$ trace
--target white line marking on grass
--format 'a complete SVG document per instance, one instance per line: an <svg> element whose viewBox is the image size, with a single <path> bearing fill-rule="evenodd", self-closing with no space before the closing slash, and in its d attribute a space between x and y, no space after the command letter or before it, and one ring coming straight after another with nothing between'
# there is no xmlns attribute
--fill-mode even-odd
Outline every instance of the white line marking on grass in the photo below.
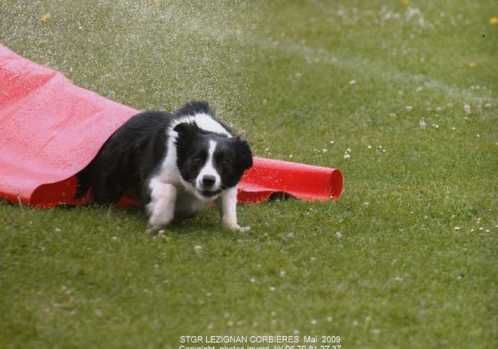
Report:
<svg viewBox="0 0 498 349"><path fill-rule="evenodd" d="M313 48L300 43L274 40L270 38L260 37L251 34L246 31L230 29L230 22L226 22L224 16L219 17L215 27L212 20L207 21L195 14L194 10L189 5L170 8L167 16L159 18L160 25L174 25L172 31L182 33L191 33L198 36L204 36L223 45L235 43L243 47L248 46L264 49L281 51L286 54L301 57L311 64L328 64L385 82L400 84L412 83L415 89L422 86L427 90L440 93L447 97L455 99L463 103L469 103L498 102L498 97L489 94L484 96L477 94L472 90L449 84L443 81L431 78L430 76L401 71L393 66L380 62L374 62L358 56L339 55L322 48ZM139 12L143 17L149 19L154 18L155 12L149 7L139 8ZM407 20L416 15L408 12L405 16ZM216 14L221 12L216 6ZM171 17L172 12L176 15Z"/></svg>
<svg viewBox="0 0 498 349"><path fill-rule="evenodd" d="M477 95L471 90L452 85L442 81L434 79L426 75L400 71L394 67L353 56L337 55L323 48L313 48L300 43L274 40L270 38L266 38L249 35L247 35L241 31L218 30L207 26L186 26L193 33L200 35L205 35L222 44L226 44L226 41L234 41L242 46L246 45L269 50L277 50L286 54L291 55L299 56L303 58L310 64L327 64L352 71L358 72L364 76L369 76L384 81L398 83L412 83L418 87L422 85L425 89L441 93L448 97L456 99L462 102L483 103L484 101L491 102L498 102L498 97L490 95L485 96Z"/></svg>
<svg viewBox="0 0 498 349"><path fill-rule="evenodd" d="M449 97L468 102L481 103L484 101L498 101L498 98L491 96L481 96L477 95L470 90L449 84L422 74L416 74L400 71L393 67L389 67L388 65L374 62L362 58L340 55L336 55L327 50L320 48L312 48L299 43L291 42L282 42L264 38L246 37L241 41L261 48L278 50L287 54L300 56L310 63L330 64L341 68L359 72L364 76L366 75L374 77L384 81L399 83L412 83L418 86L422 85L426 89L441 93Z"/></svg>

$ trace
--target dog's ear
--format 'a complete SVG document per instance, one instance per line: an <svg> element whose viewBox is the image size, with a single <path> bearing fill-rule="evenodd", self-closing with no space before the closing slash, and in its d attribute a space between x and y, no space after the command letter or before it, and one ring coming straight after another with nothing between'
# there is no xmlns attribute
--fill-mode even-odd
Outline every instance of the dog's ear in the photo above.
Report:
<svg viewBox="0 0 498 349"><path fill-rule="evenodd" d="M183 122L176 125L173 129L173 130L183 137L187 137L193 135L198 132L199 128L195 122L193 123Z"/></svg>
<svg viewBox="0 0 498 349"><path fill-rule="evenodd" d="M177 147L177 151L179 155L179 159L181 154L185 155L189 152L189 148L190 148L199 130L197 124L184 122L180 123L172 129L177 132L178 135L175 140L175 143Z"/></svg>
<svg viewBox="0 0 498 349"><path fill-rule="evenodd" d="M246 170L253 166L253 159L252 152L249 145L246 140L244 140L238 136L238 137L235 138L235 145L237 161L238 165L242 170Z"/></svg>

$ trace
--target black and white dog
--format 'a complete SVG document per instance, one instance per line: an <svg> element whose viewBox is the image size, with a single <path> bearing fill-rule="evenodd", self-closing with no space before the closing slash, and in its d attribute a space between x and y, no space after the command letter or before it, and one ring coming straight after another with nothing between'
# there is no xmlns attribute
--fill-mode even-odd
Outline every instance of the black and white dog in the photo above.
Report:
<svg viewBox="0 0 498 349"><path fill-rule="evenodd" d="M92 193L94 201L100 204L109 204L117 201L124 195L130 195L137 198L147 213L149 230L154 233L163 228L175 218L191 217L210 202L216 201L220 210L223 225L232 230L244 231L250 228L239 226L236 213L237 193L237 185L245 171L252 166L252 153L247 142L234 134L230 128L215 117L207 102L194 102L186 104L174 113L151 111L142 112L132 117L109 138L92 162L77 175L78 183L77 197L83 197L88 190Z"/></svg>

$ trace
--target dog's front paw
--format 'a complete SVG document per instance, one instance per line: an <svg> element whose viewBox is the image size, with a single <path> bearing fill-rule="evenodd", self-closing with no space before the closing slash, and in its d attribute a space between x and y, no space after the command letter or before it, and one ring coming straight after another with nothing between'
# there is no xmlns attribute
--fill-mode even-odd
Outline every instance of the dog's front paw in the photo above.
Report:
<svg viewBox="0 0 498 349"><path fill-rule="evenodd" d="M251 228L248 226L243 227L235 223L230 224L224 223L223 226L227 229L232 231L241 232L246 232L250 231Z"/></svg>
<svg viewBox="0 0 498 349"><path fill-rule="evenodd" d="M149 225L146 230L146 233L152 237L159 237L165 235L165 230L163 226L157 226Z"/></svg>
<svg viewBox="0 0 498 349"><path fill-rule="evenodd" d="M250 226L246 226L242 227L241 226L237 226L236 231L243 232L248 232L252 229L251 228Z"/></svg>

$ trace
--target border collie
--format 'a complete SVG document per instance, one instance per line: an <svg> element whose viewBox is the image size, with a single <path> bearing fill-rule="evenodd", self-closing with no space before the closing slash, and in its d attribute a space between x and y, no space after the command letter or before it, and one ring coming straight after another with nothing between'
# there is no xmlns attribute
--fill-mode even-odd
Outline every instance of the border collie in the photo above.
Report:
<svg viewBox="0 0 498 349"><path fill-rule="evenodd" d="M176 218L191 217L211 202L216 202L219 207L223 226L231 230L246 231L250 227L242 227L238 224L236 211L237 195L237 185L245 171L252 166L252 152L247 142L234 134L226 124L215 118L214 113L206 102L193 101L188 103L173 113L154 111L146 111L133 116L108 139L92 162L77 175L78 185L76 197L81 198L89 191L97 204L109 204L117 202L124 194L136 197L148 216L148 230L152 233L156 233Z"/></svg>

